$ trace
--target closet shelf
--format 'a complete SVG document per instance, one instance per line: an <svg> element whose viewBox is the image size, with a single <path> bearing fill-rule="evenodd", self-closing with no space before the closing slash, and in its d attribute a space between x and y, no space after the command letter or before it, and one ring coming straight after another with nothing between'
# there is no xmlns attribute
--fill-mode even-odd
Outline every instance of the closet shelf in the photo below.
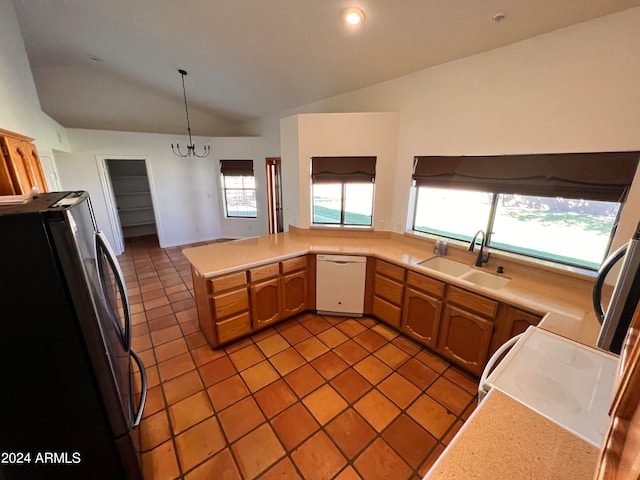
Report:
<svg viewBox="0 0 640 480"><path fill-rule="evenodd" d="M153 211L153 207L151 206L145 206L141 207L130 207L122 208L118 207L119 212L139 211Z"/></svg>
<svg viewBox="0 0 640 480"><path fill-rule="evenodd" d="M149 195L150 193L150 191L141 191L125 192L119 191L116 195L116 196L135 195Z"/></svg>
<svg viewBox="0 0 640 480"><path fill-rule="evenodd" d="M153 221L145 221L143 222L138 222L124 223L120 226L125 227L131 227L147 225L153 225L156 223Z"/></svg>

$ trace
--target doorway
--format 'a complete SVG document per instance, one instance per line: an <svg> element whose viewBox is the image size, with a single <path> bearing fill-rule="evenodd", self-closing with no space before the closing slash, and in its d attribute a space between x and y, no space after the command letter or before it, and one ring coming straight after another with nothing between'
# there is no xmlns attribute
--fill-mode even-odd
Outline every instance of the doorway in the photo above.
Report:
<svg viewBox="0 0 640 480"><path fill-rule="evenodd" d="M282 191L281 190L281 157L271 157L266 159L266 180L268 204L269 235L283 231Z"/></svg>
<svg viewBox="0 0 640 480"><path fill-rule="evenodd" d="M109 178L122 234L125 239L149 235L157 235L157 229L146 163L145 159L105 159L106 170Z"/></svg>

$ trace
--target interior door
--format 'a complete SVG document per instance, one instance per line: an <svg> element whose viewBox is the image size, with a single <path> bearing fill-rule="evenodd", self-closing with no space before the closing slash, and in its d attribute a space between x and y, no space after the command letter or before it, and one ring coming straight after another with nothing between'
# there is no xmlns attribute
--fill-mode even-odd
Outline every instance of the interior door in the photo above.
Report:
<svg viewBox="0 0 640 480"><path fill-rule="evenodd" d="M267 186L268 208L269 234L283 232L282 192L281 189L281 158L277 157L266 158L266 172Z"/></svg>

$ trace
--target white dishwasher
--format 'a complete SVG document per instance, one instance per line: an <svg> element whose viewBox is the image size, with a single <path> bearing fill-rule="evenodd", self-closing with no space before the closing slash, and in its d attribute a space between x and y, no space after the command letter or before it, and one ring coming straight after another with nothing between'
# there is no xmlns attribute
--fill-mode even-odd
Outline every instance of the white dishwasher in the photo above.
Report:
<svg viewBox="0 0 640 480"><path fill-rule="evenodd" d="M319 313L352 316L363 316L366 269L366 257L362 256L340 255L332 255L318 254L317 258L316 273L316 308Z"/></svg>

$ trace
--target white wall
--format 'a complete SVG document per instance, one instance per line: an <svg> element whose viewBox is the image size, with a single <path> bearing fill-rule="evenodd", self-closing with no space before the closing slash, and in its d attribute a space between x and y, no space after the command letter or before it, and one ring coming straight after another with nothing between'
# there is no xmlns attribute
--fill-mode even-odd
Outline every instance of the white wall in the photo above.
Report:
<svg viewBox="0 0 640 480"><path fill-rule="evenodd" d="M390 222L385 222L388 229L405 229L413 155L438 155L640 150L640 55L636 52L640 41L640 6L481 54L420 71L414 74L289 110L245 125L246 133L263 135L268 155L278 155L276 148L281 119L300 113L317 112L354 112L389 111L398 112L398 143L395 185L391 192L386 192L384 201L392 205ZM640 219L640 202L628 201L614 245L626 240ZM301 187L284 181L285 198L292 202L291 191L299 191L301 204L304 200ZM640 198L640 179L637 175L629 199ZM290 127L290 120L281 125Z"/></svg>
<svg viewBox="0 0 640 480"><path fill-rule="evenodd" d="M53 158L53 149L62 150L69 150L65 129L42 112L22 37L12 1L1 0L0 6L0 128L23 134L36 139L35 143L40 154ZM45 174L50 175L50 168L55 168L55 162L45 165Z"/></svg>
<svg viewBox="0 0 640 480"><path fill-rule="evenodd" d="M99 228L103 229L112 245L116 244L108 213L108 206L103 190L98 168L98 158L111 158L144 157L147 161L160 244L164 247L179 245L222 237L219 171L217 157L218 153L214 153L205 158L179 158L171 152L170 143L175 140L171 135L74 129L67 129L73 153L58 155L58 166L63 189L82 189L90 192ZM211 142L213 152L224 153L225 158L250 158L259 148L255 138L206 138L194 137L194 143L198 146ZM254 221L255 229L260 229Z"/></svg>
<svg viewBox="0 0 640 480"><path fill-rule="evenodd" d="M283 123L288 126L297 126L297 130L293 128L287 133L297 135L297 139L285 140L290 147L282 155L283 168L287 167L289 175L293 167L297 168L298 201L292 204L283 199L288 212L287 219L298 219L294 224L307 229L311 224L310 173L311 156L377 156L373 216L373 228L384 230L391 220L391 204L388 200L393 194L397 147L397 115L393 113L343 113L341 114L306 114L297 116L297 120L283 119ZM297 149L292 148L297 142Z"/></svg>
<svg viewBox="0 0 640 480"><path fill-rule="evenodd" d="M288 225L300 225L300 204L299 206L300 193L299 176L300 178L299 153L299 116L296 115L283 118L279 123L280 136L279 140L281 146L279 150L267 150L270 152L277 152L269 156L281 156L281 165L283 226L285 231L288 231ZM273 145L269 146L265 145L266 149L275 148ZM273 141L273 137L269 140Z"/></svg>
<svg viewBox="0 0 640 480"><path fill-rule="evenodd" d="M268 222L266 180L266 169L263 143L261 138L251 137L241 138L235 137L213 138L212 155L216 162L214 178L217 183L219 203L218 211L220 222L221 237L228 238L241 238L268 234ZM253 160L255 181L256 181L257 218L225 218L224 201L222 192L219 165L219 160Z"/></svg>

